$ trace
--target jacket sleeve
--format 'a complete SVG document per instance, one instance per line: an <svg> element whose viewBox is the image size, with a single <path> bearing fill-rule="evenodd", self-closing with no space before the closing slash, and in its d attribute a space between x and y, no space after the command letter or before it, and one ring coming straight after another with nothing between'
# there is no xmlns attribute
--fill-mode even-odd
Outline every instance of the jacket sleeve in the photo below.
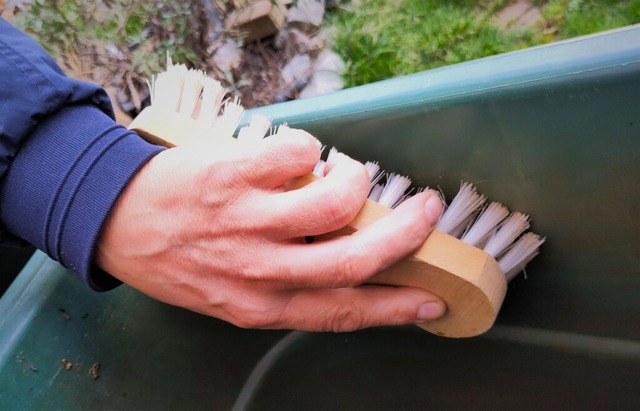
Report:
<svg viewBox="0 0 640 411"><path fill-rule="evenodd" d="M136 134L115 123L111 104L104 90L98 86L68 78L47 53L29 38L0 18L0 241L5 243L27 241L78 274L95 290L108 290L119 283L113 278L92 265L95 246L102 226L114 204L129 181L144 164L163 148L145 142Z"/></svg>

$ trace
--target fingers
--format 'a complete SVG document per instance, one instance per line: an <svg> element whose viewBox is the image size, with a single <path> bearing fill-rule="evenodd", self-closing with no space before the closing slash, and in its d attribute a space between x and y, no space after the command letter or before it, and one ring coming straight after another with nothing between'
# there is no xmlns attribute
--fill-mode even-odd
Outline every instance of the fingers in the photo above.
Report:
<svg viewBox="0 0 640 411"><path fill-rule="evenodd" d="M284 130L257 142L244 143L251 155L248 161L238 162L238 171L251 186L268 189L280 186L293 178L309 174L320 159L321 149L320 143L308 133L302 130L285 128Z"/></svg>
<svg viewBox="0 0 640 411"><path fill-rule="evenodd" d="M267 327L288 328L315 331L331 331L335 332L350 331L373 326L415 324L434 320L442 316L446 310L446 306L439 297L424 290L408 287L363 286L359 287L328 290L303 290L295 292L289 300L284 309L279 315L276 323L267 325Z"/></svg>
<svg viewBox="0 0 640 411"><path fill-rule="evenodd" d="M406 201L387 215L352 235L340 237L327 241L310 244L293 244L288 247L280 247L272 261L280 266L275 268L274 272L281 276L281 280L298 287L327 288L336 288L354 286L366 282L370 277L406 256L422 245L442 212L442 202L437 194L430 192L421 193Z"/></svg>
<svg viewBox="0 0 640 411"><path fill-rule="evenodd" d="M339 153L326 176L298 189L275 194L264 198L263 209L268 210L268 220L272 223L268 234L275 239L285 239L323 234L343 227L352 221L366 200L370 187L369 177L363 164Z"/></svg>

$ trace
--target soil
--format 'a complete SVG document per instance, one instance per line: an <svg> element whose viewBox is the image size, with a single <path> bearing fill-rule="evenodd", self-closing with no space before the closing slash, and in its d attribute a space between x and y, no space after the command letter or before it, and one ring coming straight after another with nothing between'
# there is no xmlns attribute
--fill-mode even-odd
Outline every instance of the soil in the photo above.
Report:
<svg viewBox="0 0 640 411"><path fill-rule="evenodd" d="M100 377L100 372L101 364L97 362L93 364L89 370L89 375L91 379L96 380Z"/></svg>
<svg viewBox="0 0 640 411"><path fill-rule="evenodd" d="M268 38L244 46L244 57L238 69L238 76L248 83L238 89L244 108L252 108L271 104L297 97L294 93L285 91L281 80L280 71L282 67L292 56L287 55L286 51L275 47L275 38Z"/></svg>
<svg viewBox="0 0 640 411"><path fill-rule="evenodd" d="M236 33L230 33L221 28L224 17L233 11L233 2L215 2L218 8L216 16L212 19L211 15L198 0L183 0L193 7L192 35L185 46L195 50L200 62L189 66L203 70L226 86L232 95L237 95L245 108L252 108L286 100L296 98L296 90L286 90L281 83L280 70L293 55L290 47L276 47L276 36L265 38L242 46L242 59L240 65L230 72L223 73L215 65L212 58L217 46L222 45L227 38L241 41ZM69 76L102 85L110 96L119 122L126 125L150 102L146 76L135 72L131 65L132 55L125 45L117 45L117 50L110 49L99 41L91 40L84 44L80 44L57 61ZM23 0L0 0L0 11L5 19L12 20L14 13L23 11L29 4ZM150 52L168 33L153 20L149 30L150 36L144 47Z"/></svg>

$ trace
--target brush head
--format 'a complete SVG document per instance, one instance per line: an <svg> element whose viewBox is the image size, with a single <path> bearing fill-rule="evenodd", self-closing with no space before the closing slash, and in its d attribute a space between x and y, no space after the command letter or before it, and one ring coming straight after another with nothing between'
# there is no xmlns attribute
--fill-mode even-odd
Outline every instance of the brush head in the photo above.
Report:
<svg viewBox="0 0 640 411"><path fill-rule="evenodd" d="M134 119L129 128L134 130L153 143L170 147L213 140L222 141L232 138L244 113L244 109L237 98L227 98L227 91L220 82L210 77L204 71L191 69L182 64L174 65L169 58L166 70L154 76L149 83L151 99L151 104L147 107Z"/></svg>
<svg viewBox="0 0 640 411"><path fill-rule="evenodd" d="M496 260L507 281L511 281L517 274L523 271L525 266L539 253L539 249L546 239L531 232L526 232L530 226L529 216L519 212L511 212L502 204L495 202L487 204L487 198L478 192L474 186L467 182L462 182L459 191L446 208L435 228L435 230L459 239L465 243L484 251ZM392 208L396 206L409 196L406 191L411 184L410 180L406 178L399 178L397 174L388 174L381 184L380 174L386 175L377 168L374 185L368 198ZM393 201L387 201L382 197L385 192L393 193Z"/></svg>
<svg viewBox="0 0 640 411"><path fill-rule="evenodd" d="M504 205L494 202L487 205L486 197L478 192L470 183L462 182L458 193L446 208L434 230L423 245L408 259L375 276L371 281L377 284L418 287L431 291L441 297L447 303L447 313L438 320L419 326L436 335L451 337L471 337L481 334L491 328L496 319L506 293L507 283L523 270L526 264L537 255L544 238L526 231L529 227L529 217L519 212L510 213ZM382 193L393 192L392 208L409 196L405 191L410 184L407 179L398 179L397 174L384 174L377 167L374 174L375 182L372 188L370 198L377 201L383 197Z"/></svg>
<svg viewBox="0 0 640 411"><path fill-rule="evenodd" d="M486 205L486 198L476 193L476 189L467 183L462 183L461 189L443 215L441 220L436 229L460 239L464 242L482 250L496 259L507 281L511 281L538 253L539 247L544 243L545 239L533 233L524 233L530 228L530 220L528 216L520 212L509 212L505 206L496 202ZM452 229L440 224L444 220L453 220L460 221L459 226ZM459 209L452 207L461 195L463 199L470 195L472 199L463 201L465 205Z"/></svg>

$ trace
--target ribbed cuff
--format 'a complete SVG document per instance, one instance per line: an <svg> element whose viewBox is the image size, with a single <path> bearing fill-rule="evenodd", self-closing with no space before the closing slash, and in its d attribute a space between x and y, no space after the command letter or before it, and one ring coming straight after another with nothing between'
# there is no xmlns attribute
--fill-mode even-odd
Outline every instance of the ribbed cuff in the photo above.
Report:
<svg viewBox="0 0 640 411"><path fill-rule="evenodd" d="M119 125L97 108L90 106L66 107L42 121L33 134L23 145L12 163L0 193L0 215L5 226L11 233L30 242L66 267L78 273L91 288L100 291L108 290L119 284L116 279L93 266L93 257L96 243L102 227L113 206L127 184L135 174L146 162L164 148L147 143L136 134Z"/></svg>

